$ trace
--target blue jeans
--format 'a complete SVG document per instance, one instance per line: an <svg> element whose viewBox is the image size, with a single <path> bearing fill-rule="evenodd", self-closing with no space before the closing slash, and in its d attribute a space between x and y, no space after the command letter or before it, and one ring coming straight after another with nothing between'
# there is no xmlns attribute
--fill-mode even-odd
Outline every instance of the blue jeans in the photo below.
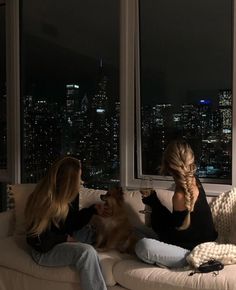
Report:
<svg viewBox="0 0 236 290"><path fill-rule="evenodd" d="M74 266L79 272L80 276L81 288L84 290L107 290L107 289L101 270L99 261L96 250L90 245L85 243L77 242L67 242L58 244L52 248L49 252L45 253L40 253L32 249L32 256L36 263L42 266L54 267L67 266ZM86 241L92 242L92 231L90 234L90 229L87 227L78 232L78 237Z"/></svg>
<svg viewBox="0 0 236 290"><path fill-rule="evenodd" d="M167 244L155 239L147 238L143 238L137 242L135 248L135 252L138 258L145 262L145 263L158 265L158 266L162 267L175 268L179 268L183 267L187 265L186 257L190 251L180 247L173 245Z"/></svg>
<svg viewBox="0 0 236 290"><path fill-rule="evenodd" d="M95 244L96 240L96 231L94 227L92 225L88 224L89 225L86 225L81 229L75 232L74 231L73 238L80 242L85 243L92 245Z"/></svg>

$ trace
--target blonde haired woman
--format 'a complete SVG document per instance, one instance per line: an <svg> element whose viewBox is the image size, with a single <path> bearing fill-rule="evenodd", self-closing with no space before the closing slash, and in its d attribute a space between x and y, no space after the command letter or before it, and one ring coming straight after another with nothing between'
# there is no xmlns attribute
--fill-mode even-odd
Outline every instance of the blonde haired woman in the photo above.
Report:
<svg viewBox="0 0 236 290"><path fill-rule="evenodd" d="M161 203L154 190L149 196L143 196L143 203L148 205L152 208L151 219L152 228L157 235L158 239L153 239L145 238L139 241L136 246L136 253L139 258L148 263L161 265L169 267L181 267L186 265L186 257L193 248L197 245L204 242L213 241L218 237L214 227L211 212L206 197L205 192L200 182L195 175L196 169L194 154L189 144L183 140L175 140L168 145L163 155L161 171L164 174L168 174L173 177L175 184L174 194L172 200L173 211L171 212Z"/></svg>
<svg viewBox="0 0 236 290"><path fill-rule="evenodd" d="M70 156L66 156L56 161L50 168L47 175L40 181L33 192L30 196L26 205L25 216L27 224L27 242L32 248L32 257L39 265L46 266L61 266L74 265L79 272L82 289L87 290L105 290L107 289L102 275L97 254L94 248L89 244L76 241L73 236L76 231L84 228L94 214L104 215L105 209L99 204L95 205L79 210L79 189L81 182L81 164L79 160Z"/></svg>

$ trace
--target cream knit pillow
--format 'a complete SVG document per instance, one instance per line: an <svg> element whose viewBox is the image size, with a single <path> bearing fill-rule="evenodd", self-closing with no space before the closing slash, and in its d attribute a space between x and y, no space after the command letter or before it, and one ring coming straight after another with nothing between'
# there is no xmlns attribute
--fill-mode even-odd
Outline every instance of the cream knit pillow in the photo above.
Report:
<svg viewBox="0 0 236 290"><path fill-rule="evenodd" d="M234 221L236 217L236 188L234 188L230 190L230 191L222 193L215 199L214 199L210 205L211 210L215 226L218 233L218 237L217 242L222 243L231 243L230 238L231 229L233 228Z"/></svg>
<svg viewBox="0 0 236 290"><path fill-rule="evenodd" d="M213 259L217 260L221 262L225 265L234 264L236 264L236 245L228 244L219 244L215 242L207 242L199 245L195 247L187 257L187 259L188 263L192 265L196 268L200 266L201 264Z"/></svg>

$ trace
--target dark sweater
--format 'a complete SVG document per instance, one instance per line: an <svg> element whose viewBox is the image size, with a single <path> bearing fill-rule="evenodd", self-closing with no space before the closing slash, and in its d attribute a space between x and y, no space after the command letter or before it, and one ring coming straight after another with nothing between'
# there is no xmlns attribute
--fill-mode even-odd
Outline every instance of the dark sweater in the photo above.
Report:
<svg viewBox="0 0 236 290"><path fill-rule="evenodd" d="M79 194L75 199L70 205L68 214L65 221L60 223L58 228L53 223L50 228L46 230L42 233L40 235L34 236L27 235L26 241L31 247L40 252L46 252L53 248L55 245L67 241L68 235L72 235L74 231L79 230L89 222L93 214L97 214L94 204L88 208L84 208L79 211Z"/></svg>
<svg viewBox="0 0 236 290"><path fill-rule="evenodd" d="M143 198L143 202L148 205L152 208L151 218L151 222L153 230L157 233L161 241L171 244L175 245L191 250L197 245L204 242L207 242L216 240L218 234L217 233L214 226L211 212L207 201L205 192L202 186L198 180L199 186L199 194L195 204L193 212L191 212L191 223L189 227L185 230L177 230L177 227L181 226L188 212L187 210L181 211L176 211L174 210L172 214L164 205L162 205L155 192L153 191L150 196Z"/></svg>

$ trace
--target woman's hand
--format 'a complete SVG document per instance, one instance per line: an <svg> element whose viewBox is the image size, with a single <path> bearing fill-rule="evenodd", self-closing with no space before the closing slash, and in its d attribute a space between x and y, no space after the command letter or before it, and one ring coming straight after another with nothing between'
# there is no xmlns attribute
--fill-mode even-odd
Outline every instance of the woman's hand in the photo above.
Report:
<svg viewBox="0 0 236 290"><path fill-rule="evenodd" d="M97 211L97 213L99 216L106 217L112 216L112 210L108 205L100 203L96 204L95 203L95 207Z"/></svg>

